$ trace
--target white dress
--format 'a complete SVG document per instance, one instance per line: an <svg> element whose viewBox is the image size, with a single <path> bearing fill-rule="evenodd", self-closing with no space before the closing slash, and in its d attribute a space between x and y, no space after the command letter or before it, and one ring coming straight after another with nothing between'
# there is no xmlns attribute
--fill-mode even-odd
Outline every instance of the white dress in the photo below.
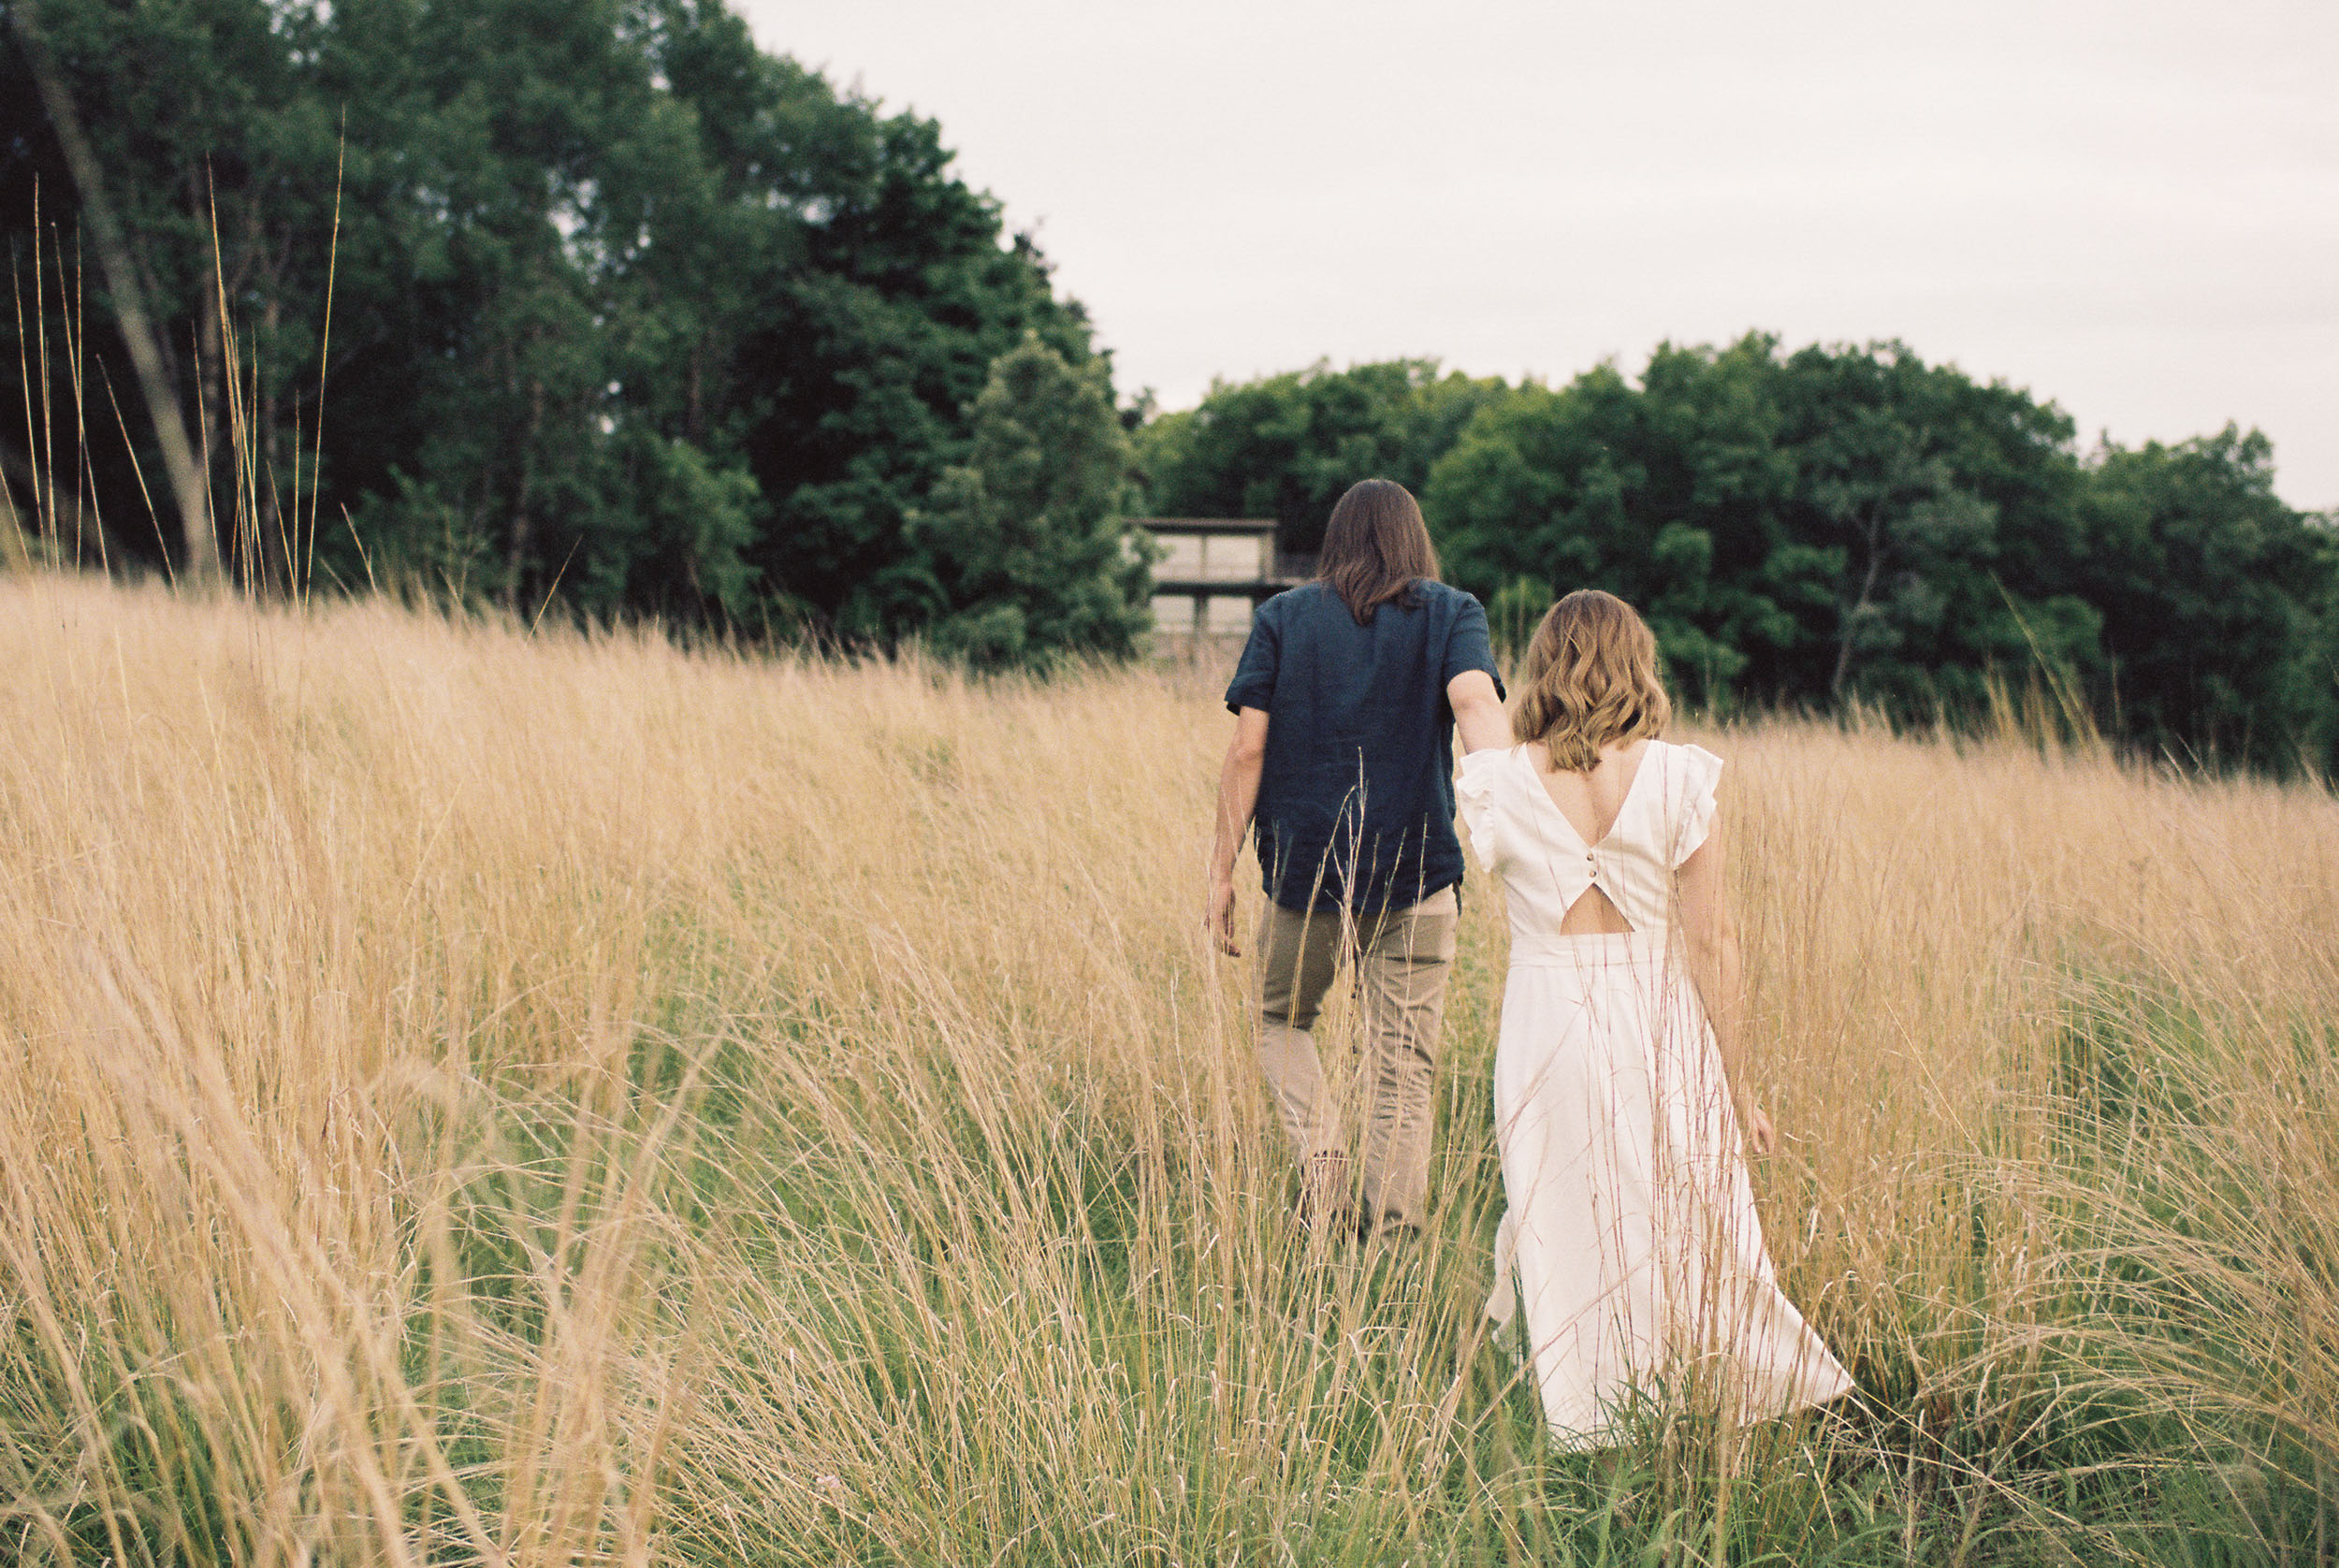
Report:
<svg viewBox="0 0 2339 1568"><path fill-rule="evenodd" d="M1686 971L1673 922L1674 873L1711 830L1721 759L1698 748L1649 741L1607 836L1589 846L1549 796L1523 748L1469 753L1458 779L1458 805L1478 857L1505 883L1512 945L1494 1074L1496 1127L1509 1208L1498 1233L1496 1289L1488 1313L1503 1324L1523 1304L1528 1354L1553 1438L1569 1448L1613 1444L1638 1415L1697 1406L1741 1423L1780 1415L1848 1393L1852 1379L1779 1288L1760 1230L1722 1062L1703 1005ZM1560 936L1564 913L1596 885L1633 929L1617 936Z"/></svg>

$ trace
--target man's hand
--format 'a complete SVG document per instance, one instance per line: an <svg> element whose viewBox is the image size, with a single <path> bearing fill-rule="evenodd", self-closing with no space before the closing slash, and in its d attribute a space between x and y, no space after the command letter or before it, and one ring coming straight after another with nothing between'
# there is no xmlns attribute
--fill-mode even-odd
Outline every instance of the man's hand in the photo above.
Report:
<svg viewBox="0 0 2339 1568"><path fill-rule="evenodd" d="M1230 956L1241 956L1233 928L1234 907L1233 869L1242 841L1251 827L1265 756L1270 717L1264 709L1241 707L1222 768L1204 923L1221 952Z"/></svg>
<svg viewBox="0 0 2339 1568"><path fill-rule="evenodd" d="M1234 931L1235 892L1230 878L1213 878L1207 902L1204 923L1220 951L1228 956L1242 956Z"/></svg>
<svg viewBox="0 0 2339 1568"><path fill-rule="evenodd" d="M1747 1124L1747 1131L1750 1144L1757 1154L1769 1155L1775 1152L1777 1145L1777 1134L1773 1122L1759 1106L1751 1109Z"/></svg>

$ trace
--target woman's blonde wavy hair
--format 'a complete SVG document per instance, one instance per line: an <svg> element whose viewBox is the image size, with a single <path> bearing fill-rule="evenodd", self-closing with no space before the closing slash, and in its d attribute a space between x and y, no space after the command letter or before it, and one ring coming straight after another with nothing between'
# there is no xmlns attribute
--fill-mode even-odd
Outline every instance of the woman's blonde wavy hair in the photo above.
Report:
<svg viewBox="0 0 2339 1568"><path fill-rule="evenodd" d="M1638 613L1625 602L1602 590L1585 589L1568 593L1547 612L1529 643L1521 682L1522 694L1512 714L1512 731L1518 743L1542 743L1555 771L1591 772L1609 744L1661 735L1671 716L1671 705L1659 675L1655 637Z"/></svg>

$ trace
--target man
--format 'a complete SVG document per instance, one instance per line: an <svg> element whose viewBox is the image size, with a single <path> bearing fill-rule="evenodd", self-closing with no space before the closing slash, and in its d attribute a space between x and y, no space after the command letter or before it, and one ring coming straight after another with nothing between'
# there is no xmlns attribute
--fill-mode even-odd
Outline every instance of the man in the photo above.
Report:
<svg viewBox="0 0 2339 1568"><path fill-rule="evenodd" d="M1246 831L1255 828L1267 903L1257 939L1260 1062L1302 1169L1301 1213L1313 1227L1418 1232L1425 1219L1439 1029L1454 944L1463 863L1455 831L1450 740L1458 722L1471 746L1507 744L1508 735L1484 610L1475 599L1439 582L1435 552L1415 498L1393 481L1365 480L1341 498L1329 523L1315 579L1262 604L1226 699L1237 724L1222 770L1207 921L1223 952L1240 954L1233 929L1233 865ZM1353 963L1367 1037L1369 1101L1356 1181L1351 1179L1347 1133L1328 1096L1311 1030L1344 954Z"/></svg>

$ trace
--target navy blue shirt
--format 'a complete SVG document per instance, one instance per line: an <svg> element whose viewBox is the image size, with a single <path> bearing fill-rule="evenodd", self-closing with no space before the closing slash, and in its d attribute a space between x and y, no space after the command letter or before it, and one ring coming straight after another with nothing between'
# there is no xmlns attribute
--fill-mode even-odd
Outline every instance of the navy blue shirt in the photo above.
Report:
<svg viewBox="0 0 2339 1568"><path fill-rule="evenodd" d="M1226 698L1228 709L1257 708L1271 716L1254 824L1265 891L1277 904L1293 910L1404 907L1463 879L1463 857L1455 833L1448 682L1469 670L1485 670L1501 691L1483 608L1475 597L1426 578L1414 583L1405 600L1381 604L1370 624L1361 626L1329 586L1313 581L1262 603Z"/></svg>

